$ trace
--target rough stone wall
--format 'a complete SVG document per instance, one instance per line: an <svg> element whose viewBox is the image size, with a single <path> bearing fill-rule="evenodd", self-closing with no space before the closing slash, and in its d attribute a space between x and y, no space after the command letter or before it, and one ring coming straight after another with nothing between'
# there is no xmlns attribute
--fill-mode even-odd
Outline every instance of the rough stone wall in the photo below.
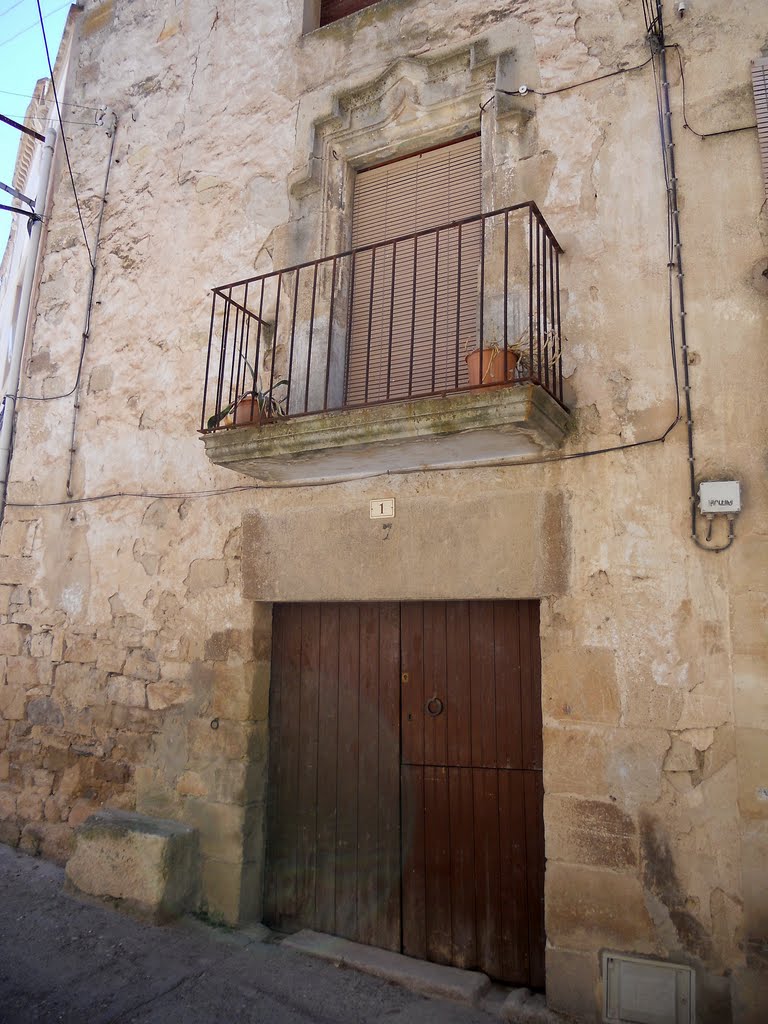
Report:
<svg viewBox="0 0 768 1024"><path fill-rule="evenodd" d="M346 224L326 169L311 183L329 117L350 90L360 97L401 56L423 62L450 52L515 52L510 81L547 91L647 59L640 2L463 0L390 0L304 38L302 0L249 6L87 3L67 98L116 110L119 124L99 253L94 306L81 379L72 482L74 498L114 495L83 504L46 505L65 500L73 399L22 403L0 551L0 838L57 859L66 859L72 827L104 804L175 818L200 827L205 910L234 922L260 914L271 607L242 598L240 559L243 515L290 524L293 508L313 509L317 543L339 551L349 542L338 523L385 492L399 507L375 576L407 599L412 576L430 578L442 598L522 595L469 593L439 541L415 564L404 564L397 528L443 502L478 530L477 506L549 490L562 505L567 584L541 597L549 1003L596 1020L601 990L598 953L603 948L680 960L698 968L700 1021L756 1023L765 1004L766 975L758 963L768 932L768 903L762 878L768 848L765 541L768 514L761 460L765 439L758 415L766 378L766 220L754 132L701 140L683 128L676 51L668 52L680 190L698 476L742 480L745 504L731 551L715 557L689 540L686 432L679 424L665 442L551 465L419 474L317 488L200 493L250 482L209 465L197 436L211 285L332 251ZM572 91L526 100L531 118L475 115L498 165L485 183L490 205L535 198L566 251L562 271L567 385L574 423L566 454L659 437L676 415L668 338L666 221L652 73L649 67ZM748 61L768 43L768 12L755 0L742 7L698 0L681 22L667 9L668 37L682 47L688 120L701 133L753 122ZM60 168L22 394L52 398L68 392L76 378L89 269L64 167ZM85 223L93 239L110 143L100 130L72 127L71 152ZM512 518L493 526L506 559L548 540ZM411 112L387 111L389 135L440 132L440 113ZM349 594L363 601L372 590L371 536L359 542L359 575ZM296 601L318 589L315 566L285 566Z"/></svg>

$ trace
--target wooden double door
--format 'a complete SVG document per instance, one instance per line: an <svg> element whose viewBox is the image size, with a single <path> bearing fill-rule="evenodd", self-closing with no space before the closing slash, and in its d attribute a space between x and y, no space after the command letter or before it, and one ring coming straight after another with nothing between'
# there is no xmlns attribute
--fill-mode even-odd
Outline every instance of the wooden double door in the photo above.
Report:
<svg viewBox="0 0 768 1024"><path fill-rule="evenodd" d="M543 847L539 627L537 602L481 602L275 605L274 611L270 722L270 767L265 922L285 932L308 927L443 964L479 969L500 980L542 988L544 982Z"/></svg>

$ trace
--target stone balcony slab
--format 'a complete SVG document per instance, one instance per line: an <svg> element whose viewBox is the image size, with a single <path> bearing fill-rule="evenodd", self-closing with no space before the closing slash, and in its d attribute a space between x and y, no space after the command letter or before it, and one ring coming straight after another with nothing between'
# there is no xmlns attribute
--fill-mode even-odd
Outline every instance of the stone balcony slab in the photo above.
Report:
<svg viewBox="0 0 768 1024"><path fill-rule="evenodd" d="M204 435L206 454L213 463L253 477L267 484L294 484L327 482L428 468L455 468L507 463L560 447L570 420L569 412L541 387L525 382L507 386L494 386L401 402L315 413L256 425L241 426Z"/></svg>

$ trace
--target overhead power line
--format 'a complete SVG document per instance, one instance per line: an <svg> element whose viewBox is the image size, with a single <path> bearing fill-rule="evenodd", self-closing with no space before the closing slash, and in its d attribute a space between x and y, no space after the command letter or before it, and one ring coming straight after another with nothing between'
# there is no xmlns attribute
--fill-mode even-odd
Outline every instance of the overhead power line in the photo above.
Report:
<svg viewBox="0 0 768 1024"><path fill-rule="evenodd" d="M37 0L40 27L42 34L54 97L58 120L61 126L61 136L76 205L84 240L92 270L94 267L94 258L91 252L83 219L76 187L65 134L62 121L60 108L53 69L44 23L40 0Z"/></svg>
<svg viewBox="0 0 768 1024"><path fill-rule="evenodd" d="M17 0L12 5L2 12L0 12L0 18L4 17L16 8L21 5L24 0Z"/></svg>
<svg viewBox="0 0 768 1024"><path fill-rule="evenodd" d="M56 117L43 117L33 114L26 114L24 115L13 115L19 120L31 120L43 123L65 124L76 125L81 125L93 127L102 127L95 120L86 122L67 119L60 119ZM3 119L3 115L0 115L0 119ZM12 115L5 115L10 118Z"/></svg>
<svg viewBox="0 0 768 1024"><path fill-rule="evenodd" d="M0 47L6 46L17 39L22 35L36 27L37 23L34 23L21 30L14 35L4 40L0 41ZM66 3L45 14L45 17L48 18L70 6L70 3ZM41 13L41 18L43 17Z"/></svg>
<svg viewBox="0 0 768 1024"><path fill-rule="evenodd" d="M80 109L98 111L100 108L96 106L91 106L75 103L71 101L64 101L61 105ZM0 94L23 98L29 101L32 98L26 93L19 93L0 89Z"/></svg>

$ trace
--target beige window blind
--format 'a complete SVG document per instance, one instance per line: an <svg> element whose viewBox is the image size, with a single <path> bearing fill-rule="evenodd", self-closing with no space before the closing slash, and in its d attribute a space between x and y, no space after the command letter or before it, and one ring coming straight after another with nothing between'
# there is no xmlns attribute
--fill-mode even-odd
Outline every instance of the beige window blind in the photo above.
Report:
<svg viewBox="0 0 768 1024"><path fill-rule="evenodd" d="M766 198L768 198L768 57L759 57L752 62L752 76L757 123L758 137L762 162L764 185Z"/></svg>
<svg viewBox="0 0 768 1024"><path fill-rule="evenodd" d="M476 336L481 232L479 221L461 228L445 228L414 240L382 245L355 258L347 373L347 404L359 404L429 394L463 386L468 382L464 356ZM435 228L481 212L481 165L479 136L358 173L354 193L352 246L360 247Z"/></svg>

